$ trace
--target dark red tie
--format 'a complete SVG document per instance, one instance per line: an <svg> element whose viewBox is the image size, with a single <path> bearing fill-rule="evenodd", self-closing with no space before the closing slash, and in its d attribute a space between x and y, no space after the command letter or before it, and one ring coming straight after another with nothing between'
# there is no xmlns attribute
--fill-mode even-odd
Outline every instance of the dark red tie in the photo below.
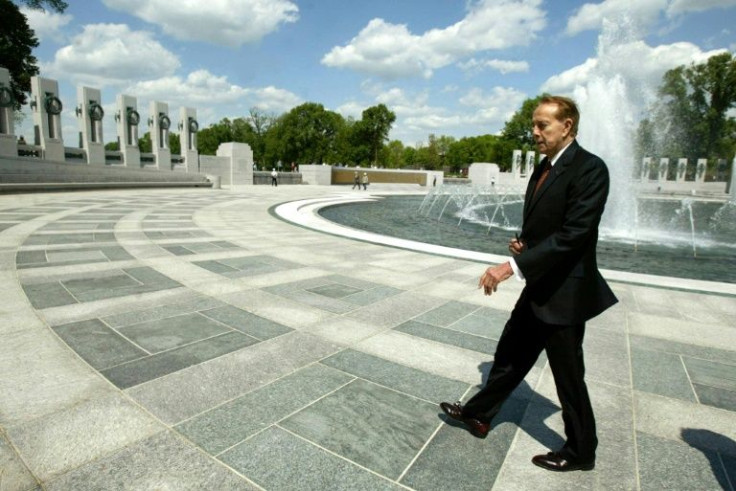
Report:
<svg viewBox="0 0 736 491"><path fill-rule="evenodd" d="M551 163L549 158L545 157L541 164L541 173L535 186L534 193L535 196L536 194L543 184L547 178L552 167Z"/></svg>

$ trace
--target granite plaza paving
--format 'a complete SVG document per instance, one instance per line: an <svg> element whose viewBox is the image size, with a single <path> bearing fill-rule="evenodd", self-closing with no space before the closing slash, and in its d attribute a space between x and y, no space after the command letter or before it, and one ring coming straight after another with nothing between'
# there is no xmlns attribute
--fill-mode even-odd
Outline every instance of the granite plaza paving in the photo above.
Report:
<svg viewBox="0 0 736 491"><path fill-rule="evenodd" d="M474 260L413 251L312 230L275 216L273 206L297 200L328 200L357 195L346 188L310 186L250 187L234 190L121 190L0 195L0 491L124 489L129 490L377 490L736 489L736 289L731 285L678 281L679 289L651 286L619 274L611 284L621 303L588 324L585 345L588 384L597 418L600 443L595 471L554 474L531 465L530 457L562 445L562 422L551 374L543 357L505 406L487 439L481 440L445 420L437 404L469 397L488 373L497 339L523 285L510 279L490 298L475 288L485 264ZM407 191L386 185L372 185L371 193Z"/></svg>

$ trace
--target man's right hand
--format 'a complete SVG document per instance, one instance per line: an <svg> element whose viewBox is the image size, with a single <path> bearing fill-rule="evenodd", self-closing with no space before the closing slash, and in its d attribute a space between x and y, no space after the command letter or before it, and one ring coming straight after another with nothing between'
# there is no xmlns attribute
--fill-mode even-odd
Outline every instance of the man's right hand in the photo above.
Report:
<svg viewBox="0 0 736 491"><path fill-rule="evenodd" d="M509 250L512 255L519 255L524 250L525 246L525 244L521 240L516 238L512 238L509 242L509 247L508 245Z"/></svg>

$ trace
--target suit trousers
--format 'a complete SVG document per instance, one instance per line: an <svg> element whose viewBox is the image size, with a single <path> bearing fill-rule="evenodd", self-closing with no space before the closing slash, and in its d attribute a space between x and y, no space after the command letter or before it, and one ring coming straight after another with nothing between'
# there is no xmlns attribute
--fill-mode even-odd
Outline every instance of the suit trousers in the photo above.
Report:
<svg viewBox="0 0 736 491"><path fill-rule="evenodd" d="M594 460L597 443L595 420L584 378L585 371L582 346L586 324L568 325L555 325L544 323L533 314L531 307L522 297L514 309L504 328L497 347L492 368L485 386L464 405L463 416L489 422L498 414L503 403L524 379L538 358L541 351L545 350L554 379L562 412L566 441L561 451L564 457L573 462L588 462Z"/></svg>

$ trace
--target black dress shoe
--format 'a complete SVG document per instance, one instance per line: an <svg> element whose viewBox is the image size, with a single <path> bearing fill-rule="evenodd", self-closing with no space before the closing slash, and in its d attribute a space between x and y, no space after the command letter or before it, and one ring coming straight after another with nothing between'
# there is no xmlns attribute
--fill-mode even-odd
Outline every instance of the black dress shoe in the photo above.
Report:
<svg viewBox="0 0 736 491"><path fill-rule="evenodd" d="M594 469L595 465L595 461L585 462L570 462L558 452L550 452L545 455L537 455L532 458L532 463L547 470L559 472L576 471L589 471Z"/></svg>
<svg viewBox="0 0 736 491"><path fill-rule="evenodd" d="M455 403L441 402L440 407L444 413L452 419L463 423L469 427L470 433L479 438L485 438L489 432L490 428L490 423L484 423L477 419L464 417L462 413L462 407L459 402Z"/></svg>

